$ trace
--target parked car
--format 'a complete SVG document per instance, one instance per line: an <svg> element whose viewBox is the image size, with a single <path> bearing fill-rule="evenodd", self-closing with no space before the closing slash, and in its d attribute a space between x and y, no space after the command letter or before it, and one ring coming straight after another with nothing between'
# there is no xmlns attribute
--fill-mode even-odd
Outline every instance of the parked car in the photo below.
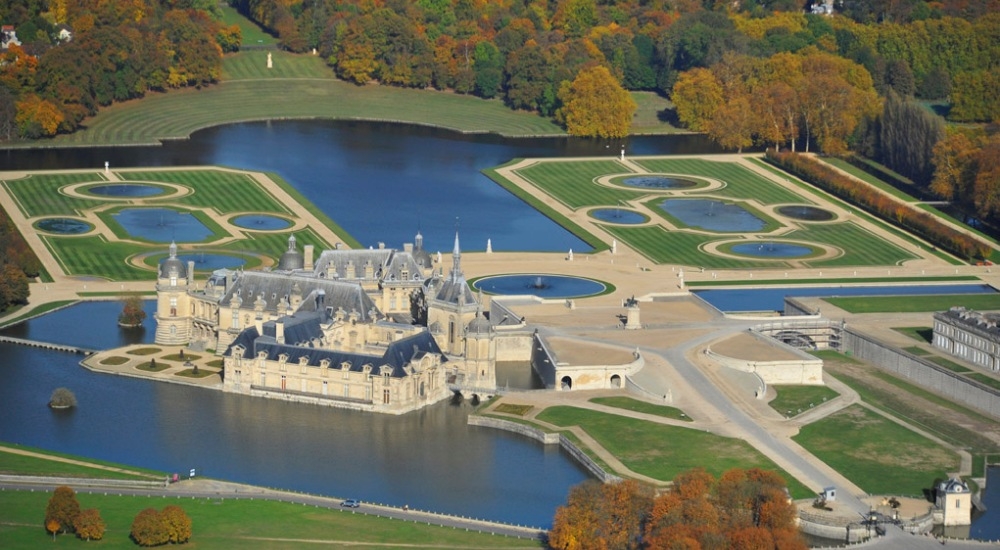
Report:
<svg viewBox="0 0 1000 550"><path fill-rule="evenodd" d="M359 501L355 499L346 499L348 500L344 500L341 504L342 507L354 508L358 508L360 505L360 501Z"/></svg>

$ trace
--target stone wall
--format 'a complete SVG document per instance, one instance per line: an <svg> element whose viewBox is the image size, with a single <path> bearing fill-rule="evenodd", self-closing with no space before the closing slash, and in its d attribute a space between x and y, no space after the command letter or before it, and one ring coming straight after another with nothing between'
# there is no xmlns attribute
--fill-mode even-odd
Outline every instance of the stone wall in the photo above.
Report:
<svg viewBox="0 0 1000 550"><path fill-rule="evenodd" d="M527 361L531 359L532 355L532 347L533 337L532 333L525 331L513 333L507 333L498 331L496 335L496 361Z"/></svg>
<svg viewBox="0 0 1000 550"><path fill-rule="evenodd" d="M988 415L996 419L1000 419L1000 391L994 389L959 375L945 368L900 349L888 345L855 331L849 327L844 330L843 341L843 351L919 386L935 391L952 400Z"/></svg>

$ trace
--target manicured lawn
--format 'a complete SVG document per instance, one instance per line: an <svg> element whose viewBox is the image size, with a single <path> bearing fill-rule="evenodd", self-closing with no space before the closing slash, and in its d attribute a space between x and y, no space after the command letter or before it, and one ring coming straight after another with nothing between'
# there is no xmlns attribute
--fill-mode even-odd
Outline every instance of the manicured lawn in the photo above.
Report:
<svg viewBox="0 0 1000 550"><path fill-rule="evenodd" d="M628 173L631 171L615 160L580 160L582 161L559 162L552 161L542 162L520 169L516 173L573 210L585 207L606 205L614 207L621 201L626 201L641 197L647 193L614 188L600 185L594 182L599 177L614 174Z"/></svg>
<svg viewBox="0 0 1000 550"><path fill-rule="evenodd" d="M48 216L77 216L84 210L106 204L106 202L98 199L81 199L60 193L60 188L74 184L88 182L100 183L108 181L100 172L41 174L32 174L25 178L4 181L3 183L25 217Z"/></svg>
<svg viewBox="0 0 1000 550"><path fill-rule="evenodd" d="M923 356L930 355L930 352L925 349L918 346L910 346L901 349L914 355Z"/></svg>
<svg viewBox="0 0 1000 550"><path fill-rule="evenodd" d="M182 377L199 379L218 374L218 372L213 370L202 368L195 372L193 368L181 370L174 375Z"/></svg>
<svg viewBox="0 0 1000 550"><path fill-rule="evenodd" d="M976 372L972 372L966 375L967 377L992 388L1000 390L1000 381L987 375L980 373Z"/></svg>
<svg viewBox="0 0 1000 550"><path fill-rule="evenodd" d="M151 355L163 351L159 348L151 347L145 347L143 348L139 348L126 352L131 355L136 355L140 356Z"/></svg>
<svg viewBox="0 0 1000 550"><path fill-rule="evenodd" d="M137 475L98 468L77 464L66 463L32 456L27 456L8 452L0 447L0 473L18 475L83 478L118 479L140 479L147 480L155 478L161 482L166 475ZM0 502L3 498L3 493L0 493Z"/></svg>
<svg viewBox="0 0 1000 550"><path fill-rule="evenodd" d="M682 410L671 406L659 405L642 401L628 397L601 397L590 399L591 402L627 410L660 416L685 421L693 420L685 414Z"/></svg>
<svg viewBox="0 0 1000 550"><path fill-rule="evenodd" d="M112 105L86 121L86 128L72 134L58 136L45 143L51 146L118 144L152 144L164 139L181 139L200 129L229 123L273 119L310 119L314 118L388 120L442 127L467 132L490 132L515 136L564 135L564 131L550 120L534 114L509 109L499 100L485 100L468 95L376 85L362 86L325 78L249 78L244 80L231 80L200 90L183 90L164 93L148 93L144 99ZM267 53L259 52L244 52L227 59L227 67L238 75L243 72L235 66L245 58ZM315 63L320 60L304 53ZM274 62L281 65L281 55ZM251 59L248 64L261 64Z"/></svg>
<svg viewBox="0 0 1000 550"><path fill-rule="evenodd" d="M631 132L635 134L653 134L676 133L683 131L664 122L660 119L661 111L673 109L673 104L661 95L654 92L629 92L638 105L632 121Z"/></svg>
<svg viewBox="0 0 1000 550"><path fill-rule="evenodd" d="M891 329L920 342L931 343L933 339L933 331L932 327L926 327L923 326L919 327L894 327Z"/></svg>
<svg viewBox="0 0 1000 550"><path fill-rule="evenodd" d="M660 173L697 175L724 181L727 185L721 189L711 192L712 195L745 200L753 199L762 204L809 203L813 201L786 189L736 163L706 160L698 158L682 158L678 159L642 159L635 162L650 171Z"/></svg>
<svg viewBox="0 0 1000 550"><path fill-rule="evenodd" d="M790 491L795 498L804 498L814 493L780 470L775 464L744 441L715 435L703 431L666 425L566 406L548 407L536 417L540 420L564 427L579 426L630 469L638 473L663 481L672 480L677 474L696 467L702 467L717 476L730 469L757 467L781 472L789 484Z"/></svg>
<svg viewBox="0 0 1000 550"><path fill-rule="evenodd" d="M960 306L979 311L1000 309L1000 293L983 294L929 295L923 295L916 299L912 296L877 296L825 298L831 304L852 313L915 312L930 312L946 310L954 306Z"/></svg>
<svg viewBox="0 0 1000 550"><path fill-rule="evenodd" d="M880 190L906 202L918 202L918 199L896 188L889 184L842 159L831 157L823 157L818 159L837 168L873 186Z"/></svg>
<svg viewBox="0 0 1000 550"><path fill-rule="evenodd" d="M278 40L271 35L266 33L257 25L243 16L234 8L224 3L220 3L219 6L222 12L222 22L227 26L235 24L240 27L242 36L242 44L247 45L270 45L277 44Z"/></svg>
<svg viewBox="0 0 1000 550"><path fill-rule="evenodd" d="M768 403L771 407L786 417L793 417L838 396L837 392L826 386L777 385L772 386L777 392L777 397Z"/></svg>
<svg viewBox="0 0 1000 550"><path fill-rule="evenodd" d="M162 361L154 363L153 361L149 361L140 364L134 367L138 370L149 372L160 372L167 369L172 367L173 365L165 361Z"/></svg>
<svg viewBox="0 0 1000 550"><path fill-rule="evenodd" d="M502 403L493 410L498 413L513 414L511 415L524 416L534 407L530 405L520 405L509 403Z"/></svg>
<svg viewBox="0 0 1000 550"><path fill-rule="evenodd" d="M348 512L279 502L212 498L184 499L155 497L109 496L77 493L81 508L97 508L107 525L104 541L87 543L63 534L54 542L40 525L50 492L7 491L0 494L0 537L6 550L61 547L86 548L91 547L133 549L137 547L128 534L135 515L145 508L161 509L169 505L181 506L192 520L193 537L183 548L241 549L246 548L291 549L313 546L333 548L397 549L401 547L432 548L542 548L541 543L525 539L508 538Z"/></svg>
<svg viewBox="0 0 1000 550"><path fill-rule="evenodd" d="M832 467L850 479L866 492L876 494L922 495L923 490L931 486L935 478L946 477L947 472L957 471L960 458L953 452L859 405L854 405L804 427L793 439Z"/></svg>
<svg viewBox="0 0 1000 550"><path fill-rule="evenodd" d="M85 462L88 464L104 466L122 469L143 474L156 479L162 479L167 473L127 465L72 455L29 446L6 442L0 442L0 446L29 451L50 457L65 458ZM36 457L31 460L37 461L39 468L49 468L48 464L52 461L47 458L41 457ZM13 456L13 455L0 451L2 457ZM24 474L29 474L34 471L29 468L23 471ZM36 472L41 473L42 469Z"/></svg>
<svg viewBox="0 0 1000 550"><path fill-rule="evenodd" d="M710 269L735 269L757 267L772 267L777 265L773 262L744 260L704 253L699 248L705 244L719 239L719 235L707 235L682 231L669 231L660 225L637 227L613 226L602 226L617 239L634 248L650 260L659 264L665 263Z"/></svg>
<svg viewBox="0 0 1000 550"><path fill-rule="evenodd" d="M12 319L0 324L0 328L7 326L13 325L26 319L40 315L77 302L74 300L64 300L45 303L39 306L26 310L20 315Z"/></svg>
<svg viewBox="0 0 1000 550"><path fill-rule="evenodd" d="M121 177L129 181L174 183L192 187L195 192L178 199L164 199L171 203L203 208L211 208L223 215L241 212L259 212L291 215L292 211L287 206L280 203L263 188L257 184L249 174L244 172L232 172L213 169L176 171L131 171L120 173Z"/></svg>
<svg viewBox="0 0 1000 550"><path fill-rule="evenodd" d="M125 357L119 356L112 356L100 361L100 364L103 365L115 366L124 364L130 361L130 359Z"/></svg>
<svg viewBox="0 0 1000 550"><path fill-rule="evenodd" d="M141 271L129 265L126 261L131 255L152 250L151 246L125 242L108 242L102 234L98 236L66 237L43 236L42 241L47 246L68 275L87 276L95 276L117 281L129 281L155 279L155 271ZM165 249L167 245L160 245L156 248Z"/></svg>
<svg viewBox="0 0 1000 550"><path fill-rule="evenodd" d="M881 238L853 222L844 222L829 224L811 224L807 227L790 232L782 237L832 245L840 249L844 253L834 258L823 260L806 260L807 264L813 267L888 266L898 265L907 260L916 259L917 256Z"/></svg>

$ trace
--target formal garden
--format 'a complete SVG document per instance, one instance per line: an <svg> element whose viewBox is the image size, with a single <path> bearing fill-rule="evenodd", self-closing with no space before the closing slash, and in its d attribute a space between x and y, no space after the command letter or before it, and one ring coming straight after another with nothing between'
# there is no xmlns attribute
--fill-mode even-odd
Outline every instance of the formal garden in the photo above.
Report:
<svg viewBox="0 0 1000 550"><path fill-rule="evenodd" d="M870 215L756 159L731 160L673 157L651 158L558 160L554 159L517 161L486 171L487 175L592 244L600 242L599 249L608 249L610 239L626 244L654 263L679 265L708 269L857 267L896 266L921 258L932 258L951 265L963 262ZM583 228L588 222L607 235L598 236ZM533 188L555 201L543 200Z"/></svg>
<svg viewBox="0 0 1000 550"><path fill-rule="evenodd" d="M318 250L330 248L338 241L357 246L354 240L277 175L255 176L247 172L206 168L175 170L128 170L81 172L35 173L23 178L0 182L16 203L19 212L36 231L40 239L67 275L95 277L118 281L154 279L157 263L166 256L169 243L177 242L179 258L194 262L197 271L207 272L220 268L258 268L270 265L287 249L289 236L295 236L298 248L311 244Z"/></svg>

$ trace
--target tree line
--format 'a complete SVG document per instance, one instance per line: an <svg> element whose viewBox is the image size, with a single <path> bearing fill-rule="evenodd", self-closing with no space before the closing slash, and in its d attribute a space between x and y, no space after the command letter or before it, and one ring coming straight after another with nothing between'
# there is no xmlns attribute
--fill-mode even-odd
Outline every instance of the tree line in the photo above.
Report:
<svg viewBox="0 0 1000 550"><path fill-rule="evenodd" d="M732 469L716 478L701 468L678 474L669 490L657 495L648 487L631 480L605 484L590 480L572 488L565 504L557 509L548 538L548 547L559 550L586 550L591 549L624 550L680 548L690 550L705 548L743 550L750 549L805 550L807 546L796 526L797 512L787 492L784 480L775 472L756 469Z"/></svg>
<svg viewBox="0 0 1000 550"><path fill-rule="evenodd" d="M28 304L29 293L29 280L39 276L41 269L40 262L5 212L0 208L0 314L12 307Z"/></svg>
<svg viewBox="0 0 1000 550"><path fill-rule="evenodd" d="M20 0L7 9L5 24L14 24L22 45L0 50L0 139L37 138L77 130L83 119L114 102L143 97L147 92L186 87L200 87L217 81L221 74L222 52L238 49L241 40L239 27L223 25L213 14L214 3L203 0L127 0L112 2L93 0L54 0L47 2ZM71 37L60 38L59 30L71 30Z"/></svg>
<svg viewBox="0 0 1000 550"><path fill-rule="evenodd" d="M55 489L46 506L44 524L45 530L55 538L58 533L73 533L80 539L87 541L103 540L106 530L106 524L97 509L82 509L73 489L67 486L60 486ZM192 520L180 506L169 505L159 511L152 508L145 509L138 513L134 519L129 534L130 538L139 546L157 546L169 543L174 544L183 544L189 541L192 535Z"/></svg>

